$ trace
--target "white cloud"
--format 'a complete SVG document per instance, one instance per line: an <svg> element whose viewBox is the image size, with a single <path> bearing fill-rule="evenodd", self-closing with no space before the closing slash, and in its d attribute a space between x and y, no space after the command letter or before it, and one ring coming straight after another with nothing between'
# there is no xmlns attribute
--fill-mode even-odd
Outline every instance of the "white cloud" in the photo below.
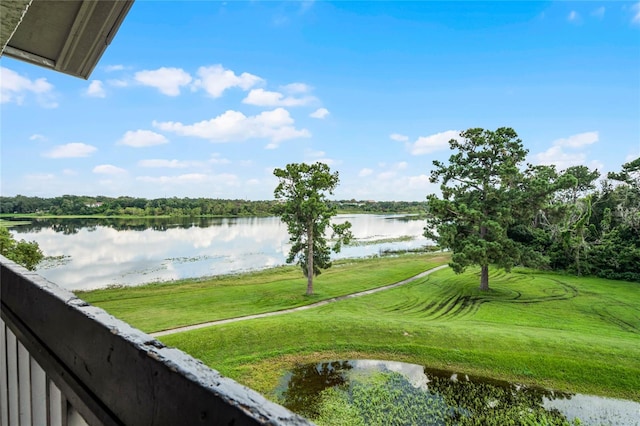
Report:
<svg viewBox="0 0 640 426"><path fill-rule="evenodd" d="M69 143L64 145L58 145L48 152L44 154L45 157L58 159L59 158L73 158L88 157L98 149L94 146L82 143Z"/></svg>
<svg viewBox="0 0 640 426"><path fill-rule="evenodd" d="M631 6L631 9L633 13L632 22L632 23L636 24L640 24L640 2L638 2Z"/></svg>
<svg viewBox="0 0 640 426"><path fill-rule="evenodd" d="M365 177L369 176L373 174L373 170L369 168L362 168L358 174L359 177Z"/></svg>
<svg viewBox="0 0 640 426"><path fill-rule="evenodd" d="M408 184L409 188L414 189L425 189L432 187L433 184L430 181L430 177L426 175L422 174L422 175L408 177ZM425 190L425 197L427 193Z"/></svg>
<svg viewBox="0 0 640 426"><path fill-rule="evenodd" d="M118 175L125 174L126 170L116 166L108 164L103 164L105 165L99 165L93 168L93 173L100 174L114 175Z"/></svg>
<svg viewBox="0 0 640 426"><path fill-rule="evenodd" d="M339 162L333 159L326 157L326 153L323 151L314 151L310 149L306 149L304 155L305 159L305 163L311 163L320 162L328 165L333 166L339 163Z"/></svg>
<svg viewBox="0 0 640 426"><path fill-rule="evenodd" d="M138 177L137 180L153 183L204 183L207 179L207 175L199 173L191 173L177 176L166 176L154 177L146 176Z"/></svg>
<svg viewBox="0 0 640 426"><path fill-rule="evenodd" d="M49 140L44 135L40 134L34 134L30 136L29 140L45 141Z"/></svg>
<svg viewBox="0 0 640 426"><path fill-rule="evenodd" d="M86 92L87 95L93 97L97 97L102 98L106 97L106 93L104 89L102 81L98 80L93 80L90 84Z"/></svg>
<svg viewBox="0 0 640 426"><path fill-rule="evenodd" d="M360 176L364 177L365 179L358 180L356 184L348 189L350 195L344 198L351 198L385 200L424 200L427 194L439 192L438 185L430 182L428 175L424 174L412 176L399 173L392 171L387 171L373 176L373 170L370 174L361 172ZM342 186L348 187L349 183L345 182Z"/></svg>
<svg viewBox="0 0 640 426"><path fill-rule="evenodd" d="M192 80L191 75L180 68L170 68L162 67L156 70L146 70L137 72L134 77L136 81L144 85L154 87L158 89L162 93L169 96L178 96L180 93L180 88L189 84Z"/></svg>
<svg viewBox="0 0 640 426"><path fill-rule="evenodd" d="M116 64L114 65L108 65L104 67L105 71L108 72L119 71L124 70L124 66L120 64Z"/></svg>
<svg viewBox="0 0 640 426"><path fill-rule="evenodd" d="M160 176L156 177L150 176L141 176L136 178L138 181L169 186L177 185L204 184L218 184L228 186L239 186L239 180L236 175L223 173L218 175L209 175L201 173L189 173L175 176Z"/></svg>
<svg viewBox="0 0 640 426"><path fill-rule="evenodd" d="M330 113L326 108L320 108L309 114L309 117L313 118L322 119L326 118Z"/></svg>
<svg viewBox="0 0 640 426"><path fill-rule="evenodd" d="M385 172L380 173L377 175L377 179L381 181L386 181L390 180L396 176L397 174L396 172L392 171L387 171Z"/></svg>
<svg viewBox="0 0 640 426"><path fill-rule="evenodd" d="M231 163L231 161L225 158L221 158L220 154L216 153L214 153L215 154L212 154L210 160L209 158L209 163L214 164L227 164Z"/></svg>
<svg viewBox="0 0 640 426"><path fill-rule="evenodd" d="M127 87L129 84L129 82L125 80L117 79L110 79L106 82L110 85L116 87Z"/></svg>
<svg viewBox="0 0 640 426"><path fill-rule="evenodd" d="M554 146L576 148L595 143L599 140L599 134L596 130L591 132L586 132L570 136L567 138L556 139L553 143Z"/></svg>
<svg viewBox="0 0 640 426"><path fill-rule="evenodd" d="M316 100L316 98L311 96L307 96L300 98L290 97L292 96L285 97L282 93L271 91L267 91L261 88L257 89L252 89L249 93L246 98L242 100L243 103L252 105L273 107L274 106L282 106L289 107L306 105Z"/></svg>
<svg viewBox="0 0 640 426"><path fill-rule="evenodd" d="M405 142L409 140L409 138L408 136L396 133L392 133L394 134L389 135L390 139L400 142Z"/></svg>
<svg viewBox="0 0 640 426"><path fill-rule="evenodd" d="M335 166L335 165L340 163L340 162L334 159L330 158L322 157L324 158L318 158L313 160L312 162L314 163L319 162L319 163L323 163L329 166Z"/></svg>
<svg viewBox="0 0 640 426"><path fill-rule="evenodd" d="M409 165L406 161L400 161L402 162L391 163L391 164L382 162L377 165L382 169L385 169L375 175L374 181L386 189L390 188L389 182L401 182L405 187L408 183L403 175L402 171L408 169ZM374 174L374 170L370 168L364 168L359 171L358 176L361 177L368 177Z"/></svg>
<svg viewBox="0 0 640 426"><path fill-rule="evenodd" d="M534 155L534 159L537 164L548 165L555 165L558 170L563 170L572 166L583 165L587 165L587 153L578 151L568 152L565 151L566 148L574 150L598 142L599 138L599 134L596 130L592 132L586 132L555 140L550 148L543 152ZM597 161L590 161L590 168L597 168L602 170L603 166L601 162Z"/></svg>
<svg viewBox="0 0 640 426"><path fill-rule="evenodd" d="M74 176L78 175L78 172L72 169L65 169L62 171L63 175L68 176Z"/></svg>
<svg viewBox="0 0 640 426"><path fill-rule="evenodd" d="M0 103L9 103L14 102L19 105L23 105L26 95L30 93L35 95L38 103L45 108L54 108L58 106L53 94L54 86L48 82L45 78L41 78L33 80L21 75L14 71L0 66Z"/></svg>
<svg viewBox="0 0 640 426"><path fill-rule="evenodd" d="M422 155L449 148L449 141L452 139L460 139L460 132L457 130L450 130L425 137L419 137L413 144L409 144L409 150L412 155Z"/></svg>
<svg viewBox="0 0 640 426"><path fill-rule="evenodd" d="M596 17L599 18L603 18L606 10L604 6L602 6L596 9L591 12L591 15Z"/></svg>
<svg viewBox="0 0 640 426"><path fill-rule="evenodd" d="M200 67L197 72L199 78L194 83L194 87L203 89L211 96L215 98L222 96L223 92L229 88L238 87L246 91L252 87L265 81L259 77L245 72L238 76L232 70L224 69L221 64L205 67Z"/></svg>
<svg viewBox="0 0 640 426"><path fill-rule="evenodd" d="M281 87L282 90L288 93L295 94L303 93L307 93L311 91L312 87L304 83L301 83L297 82L295 83L291 83L287 85Z"/></svg>
<svg viewBox="0 0 640 426"><path fill-rule="evenodd" d="M141 160L137 163L139 167L152 168L184 168L189 167L193 163L186 161L173 160L159 159L148 159L146 160Z"/></svg>
<svg viewBox="0 0 640 426"><path fill-rule="evenodd" d="M242 141L250 139L269 139L272 143L267 147L274 148L280 142L290 139L311 137L311 133L306 129L297 129L293 126L294 122L288 111L282 108L277 108L271 111L265 111L255 116L246 116L241 112L229 110L212 119L188 125L178 122L153 122L154 127L164 131L171 131L183 136L192 136L207 139L213 142L221 142Z"/></svg>
<svg viewBox="0 0 640 426"><path fill-rule="evenodd" d="M125 145L138 148L141 147L146 147L158 145L168 143L167 137L152 131L146 130L137 130L135 131L127 131L123 136L117 143L120 145Z"/></svg>
<svg viewBox="0 0 640 426"><path fill-rule="evenodd" d="M567 18L569 21L574 22L578 21L580 17L578 13L576 11L572 10L569 14Z"/></svg>
<svg viewBox="0 0 640 426"><path fill-rule="evenodd" d="M323 157L325 156L325 152L323 151L314 151L310 149L306 149L308 150L305 150L305 157L310 158L314 158Z"/></svg>
<svg viewBox="0 0 640 426"><path fill-rule="evenodd" d="M558 170L562 170L574 165L584 164L586 160L586 153L567 153L563 151L562 147L557 145L549 148L549 149L534 156L537 164L548 165L556 165Z"/></svg>
<svg viewBox="0 0 640 426"><path fill-rule="evenodd" d="M53 174L49 173L35 173L33 174L28 174L24 176L28 179L47 181L48 180L54 179L57 177Z"/></svg>

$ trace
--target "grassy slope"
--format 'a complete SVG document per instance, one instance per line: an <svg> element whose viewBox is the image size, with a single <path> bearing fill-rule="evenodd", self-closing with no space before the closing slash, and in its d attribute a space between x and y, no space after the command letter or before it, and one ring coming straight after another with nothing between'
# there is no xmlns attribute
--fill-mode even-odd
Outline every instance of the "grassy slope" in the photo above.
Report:
<svg viewBox="0 0 640 426"><path fill-rule="evenodd" d="M219 326L163 337L161 341L182 349L229 376L268 394L274 389L282 372L297 362L313 362L326 359L372 358L401 360L474 374L545 386L561 390L621 397L640 401L640 287L635 283L522 271L513 274L491 273L491 293L483 294L476 290L478 283L477 270L457 276L448 269L402 287L357 299L350 299L309 311Z"/></svg>
<svg viewBox="0 0 640 426"><path fill-rule="evenodd" d="M76 292L78 296L141 329L149 332L221 319L285 309L312 303L325 299L356 292L397 282L439 265L447 262L448 258L442 255L431 254L427 255L412 255L385 258L384 262L374 259L354 259L335 262L334 267L325 271L314 280L315 296L305 296L306 280L302 275L299 267L281 267L249 274L215 277L200 281L186 281L179 283L154 284L140 287L108 289L85 292Z"/></svg>

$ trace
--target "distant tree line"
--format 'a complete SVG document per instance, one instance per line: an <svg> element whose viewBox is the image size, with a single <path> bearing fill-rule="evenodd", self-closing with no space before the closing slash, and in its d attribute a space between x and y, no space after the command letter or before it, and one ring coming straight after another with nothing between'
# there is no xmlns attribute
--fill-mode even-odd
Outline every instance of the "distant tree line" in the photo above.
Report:
<svg viewBox="0 0 640 426"><path fill-rule="evenodd" d="M197 217L199 216L224 217L271 216L277 214L278 201L272 200L259 201L203 198L167 198L149 199L124 196L120 197L65 195L51 198L31 197L19 195L13 197L0 197L0 214L37 214L58 216L67 215L79 216L92 215L146 217L169 216ZM409 213L424 214L426 203L414 201L370 201L342 200L340 201L328 201L331 206L337 208L339 212L358 213Z"/></svg>

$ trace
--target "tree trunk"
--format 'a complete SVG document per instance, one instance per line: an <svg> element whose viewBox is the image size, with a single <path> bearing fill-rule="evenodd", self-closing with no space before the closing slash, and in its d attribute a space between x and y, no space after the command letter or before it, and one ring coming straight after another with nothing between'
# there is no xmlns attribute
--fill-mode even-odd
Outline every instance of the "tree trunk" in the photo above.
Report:
<svg viewBox="0 0 640 426"><path fill-rule="evenodd" d="M489 289L489 276L488 265L482 265L481 269L480 288L481 291L488 291Z"/></svg>
<svg viewBox="0 0 640 426"><path fill-rule="evenodd" d="M313 224L309 224L307 232L307 284L307 288L306 295L313 295L313 273L314 269L313 264L313 253L314 255L313 246Z"/></svg>
<svg viewBox="0 0 640 426"><path fill-rule="evenodd" d="M489 291L489 279L488 264L486 264L481 266L481 270L480 289L482 291ZM481 225L480 230L480 235L482 239L486 239L485 238L487 234L487 229L485 225ZM486 218L487 215L486 210L484 213Z"/></svg>

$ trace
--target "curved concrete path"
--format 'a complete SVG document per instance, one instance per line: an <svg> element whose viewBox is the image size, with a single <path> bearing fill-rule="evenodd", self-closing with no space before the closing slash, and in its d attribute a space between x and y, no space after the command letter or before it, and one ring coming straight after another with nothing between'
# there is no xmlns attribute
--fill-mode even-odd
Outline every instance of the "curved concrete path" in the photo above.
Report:
<svg viewBox="0 0 640 426"><path fill-rule="evenodd" d="M392 284L368 290L328 299L311 304L293 308L257 314L238 317L219 320L203 323L170 329L149 334L153 337L159 337L181 332L194 330L211 326L224 324L246 320L261 318L285 314L315 308L339 301L371 294L401 286L416 280L437 271L448 267L448 265L441 265L399 282Z"/></svg>

